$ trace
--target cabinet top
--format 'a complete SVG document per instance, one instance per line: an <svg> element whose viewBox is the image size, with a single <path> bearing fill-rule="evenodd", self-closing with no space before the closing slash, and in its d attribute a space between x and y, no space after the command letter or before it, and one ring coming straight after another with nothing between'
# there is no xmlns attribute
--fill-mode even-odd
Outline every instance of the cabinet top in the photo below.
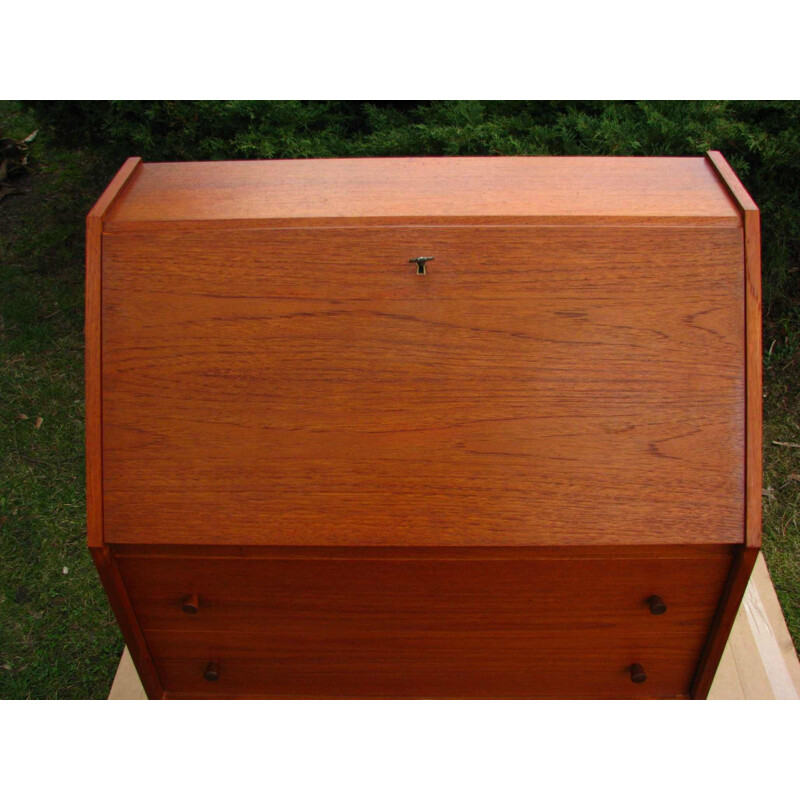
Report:
<svg viewBox="0 0 800 800"><path fill-rule="evenodd" d="M700 157L433 157L161 163L141 164L109 210L104 226L105 231L165 227L218 227L427 224L622 224L742 226L740 211L707 158Z"/></svg>

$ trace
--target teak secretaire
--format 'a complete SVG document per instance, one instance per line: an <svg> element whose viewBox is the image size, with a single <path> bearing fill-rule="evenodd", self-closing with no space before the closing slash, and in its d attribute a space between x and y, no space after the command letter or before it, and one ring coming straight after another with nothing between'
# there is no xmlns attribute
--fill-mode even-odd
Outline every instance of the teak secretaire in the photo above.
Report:
<svg viewBox="0 0 800 800"><path fill-rule="evenodd" d="M719 153L702 158L429 158L158 164L129 159L87 218L87 462L89 546L149 697L394 698L673 698L706 696L760 544L761 388L759 221L757 208Z"/></svg>

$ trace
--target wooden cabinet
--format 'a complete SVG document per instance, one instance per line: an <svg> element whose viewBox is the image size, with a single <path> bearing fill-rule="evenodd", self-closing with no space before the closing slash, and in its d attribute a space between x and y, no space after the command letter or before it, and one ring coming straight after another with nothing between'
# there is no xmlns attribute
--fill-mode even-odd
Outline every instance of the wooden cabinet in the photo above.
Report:
<svg viewBox="0 0 800 800"><path fill-rule="evenodd" d="M760 280L758 211L721 155L702 158L438 158L159 164L126 163L87 219L87 483L90 547L149 697L703 697L707 693L760 543Z"/></svg>

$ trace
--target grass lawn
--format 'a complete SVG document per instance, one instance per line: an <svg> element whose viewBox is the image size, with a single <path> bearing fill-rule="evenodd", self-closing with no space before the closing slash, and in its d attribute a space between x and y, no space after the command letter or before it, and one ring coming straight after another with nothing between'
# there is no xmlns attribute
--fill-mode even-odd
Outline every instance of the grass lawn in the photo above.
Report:
<svg viewBox="0 0 800 800"><path fill-rule="evenodd" d="M83 298L84 216L119 166L86 150L64 148L42 133L32 148L32 171L14 183L24 192L0 199L0 540L0 698L101 698L107 695L123 643L85 545L83 433ZM764 552L796 646L800 643L800 312L796 307L774 320L765 308ZM14 102L0 102L0 137L23 138L37 128L33 117Z"/></svg>
<svg viewBox="0 0 800 800"><path fill-rule="evenodd" d="M0 514L0 698L100 698L107 695L123 643L85 545L83 422L83 219L110 175L90 153L59 150L44 138L34 144L35 164L30 175L15 183L25 192L0 199ZM35 122L11 102L0 102L0 137L22 138L35 130Z"/></svg>
<svg viewBox="0 0 800 800"><path fill-rule="evenodd" d="M796 648L800 653L800 310L796 307L785 317L774 322L766 318L764 328L764 428L763 551Z"/></svg>

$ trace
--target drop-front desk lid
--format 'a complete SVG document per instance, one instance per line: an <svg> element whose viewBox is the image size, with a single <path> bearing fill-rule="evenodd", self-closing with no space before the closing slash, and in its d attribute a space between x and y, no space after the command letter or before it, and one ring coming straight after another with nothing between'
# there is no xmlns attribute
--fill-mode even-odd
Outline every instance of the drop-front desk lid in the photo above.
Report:
<svg viewBox="0 0 800 800"><path fill-rule="evenodd" d="M101 279L102 492L104 540L114 543L313 545L516 545L742 543L744 514L745 362L743 235L739 212L706 159L462 158L141 165L115 200L103 221Z"/></svg>

